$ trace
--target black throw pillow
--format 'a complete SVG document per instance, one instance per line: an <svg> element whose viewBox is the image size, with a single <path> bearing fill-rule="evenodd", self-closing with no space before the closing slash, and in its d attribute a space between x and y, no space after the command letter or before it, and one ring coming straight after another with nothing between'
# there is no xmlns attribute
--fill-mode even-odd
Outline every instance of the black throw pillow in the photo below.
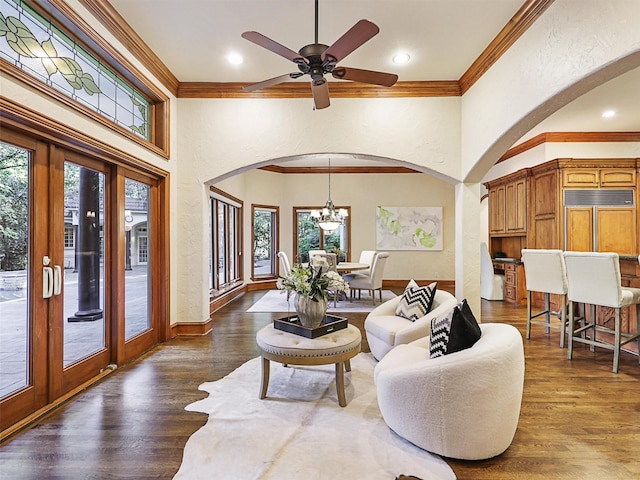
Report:
<svg viewBox="0 0 640 480"><path fill-rule="evenodd" d="M476 319L467 303L465 299L445 315L432 320L431 333L430 358L434 358L463 350L471 347L481 338L481 331Z"/></svg>

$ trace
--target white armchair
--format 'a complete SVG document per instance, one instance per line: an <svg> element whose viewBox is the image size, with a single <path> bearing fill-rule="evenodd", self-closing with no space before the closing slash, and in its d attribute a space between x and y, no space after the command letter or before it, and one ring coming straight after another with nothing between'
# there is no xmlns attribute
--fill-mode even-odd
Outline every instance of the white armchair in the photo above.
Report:
<svg viewBox="0 0 640 480"><path fill-rule="evenodd" d="M458 303L455 297L447 291L441 290L436 291L431 311L424 316L412 322L405 318L395 315L396 309L403 296L399 295L375 308L367 317L364 324L368 344L372 353L377 360L381 360L396 345L405 344L424 337L429 337L431 333L431 320L445 313L454 307Z"/></svg>
<svg viewBox="0 0 640 480"><path fill-rule="evenodd" d="M480 325L482 336L471 348L431 359L428 338L396 347L376 366L374 374L380 410L387 425L400 436L423 449L447 457L466 460L477 460L491 458L504 452L513 440L518 425L524 382L524 357L522 336L516 328L507 324L489 323Z"/></svg>

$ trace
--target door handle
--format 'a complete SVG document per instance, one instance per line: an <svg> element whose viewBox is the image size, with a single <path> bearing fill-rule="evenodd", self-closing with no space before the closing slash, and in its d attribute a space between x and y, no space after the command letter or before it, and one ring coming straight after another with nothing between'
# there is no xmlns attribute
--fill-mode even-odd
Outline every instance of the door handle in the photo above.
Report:
<svg viewBox="0 0 640 480"><path fill-rule="evenodd" d="M60 295L61 291L62 279L62 271L61 266L57 265L55 265L53 269L53 295Z"/></svg>
<svg viewBox="0 0 640 480"><path fill-rule="evenodd" d="M52 297L54 284L53 279L53 268L46 266L48 267L43 267L43 298L48 298Z"/></svg>

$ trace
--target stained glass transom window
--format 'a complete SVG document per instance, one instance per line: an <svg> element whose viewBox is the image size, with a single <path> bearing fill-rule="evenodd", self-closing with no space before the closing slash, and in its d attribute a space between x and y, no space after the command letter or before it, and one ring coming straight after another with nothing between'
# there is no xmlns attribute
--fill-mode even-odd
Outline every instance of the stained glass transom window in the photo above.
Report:
<svg viewBox="0 0 640 480"><path fill-rule="evenodd" d="M42 81L53 88L146 140L150 142L150 133L149 122L151 105L148 99L126 82L116 73L50 21L31 8L23 0L0 0L0 57Z"/></svg>

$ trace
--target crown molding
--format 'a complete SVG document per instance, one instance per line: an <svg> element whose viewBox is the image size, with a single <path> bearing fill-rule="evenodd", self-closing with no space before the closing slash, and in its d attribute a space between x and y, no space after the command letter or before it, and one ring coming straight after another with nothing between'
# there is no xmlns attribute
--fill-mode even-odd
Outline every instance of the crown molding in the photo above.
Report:
<svg viewBox="0 0 640 480"><path fill-rule="evenodd" d="M393 98L461 96L486 72L541 15L555 0L526 0L521 7L463 75L459 80L439 81L419 81L399 82L391 88L352 82L331 82L331 98ZM181 98L311 98L309 85L305 82L294 82L278 85L259 92L244 93L241 88L245 84L214 82L180 82L168 68L107 0L77 0L86 8L174 95Z"/></svg>
<svg viewBox="0 0 640 480"><path fill-rule="evenodd" d="M116 10L107 0L78 0L111 34L115 36L118 41L142 63L144 67L152 73L170 93L176 96L178 91L179 83L178 79ZM63 4L65 0L58 0Z"/></svg>
<svg viewBox="0 0 640 480"><path fill-rule="evenodd" d="M527 0L480 55L472 64L459 80L459 84L463 96L481 77L528 29L555 0Z"/></svg>
<svg viewBox="0 0 640 480"><path fill-rule="evenodd" d="M336 82L330 81L329 86L332 98L390 98L423 97L445 97L460 96L460 89L457 81L416 81L398 82L392 87L387 87L351 82ZM245 92L241 89L247 83L181 82L177 94L177 98L311 98L311 90L308 82L292 82L280 84L261 91Z"/></svg>
<svg viewBox="0 0 640 480"><path fill-rule="evenodd" d="M504 161L545 143L560 143L564 142L571 143L604 142L640 142L640 132L549 132L542 133L509 149L496 163L500 163Z"/></svg>

